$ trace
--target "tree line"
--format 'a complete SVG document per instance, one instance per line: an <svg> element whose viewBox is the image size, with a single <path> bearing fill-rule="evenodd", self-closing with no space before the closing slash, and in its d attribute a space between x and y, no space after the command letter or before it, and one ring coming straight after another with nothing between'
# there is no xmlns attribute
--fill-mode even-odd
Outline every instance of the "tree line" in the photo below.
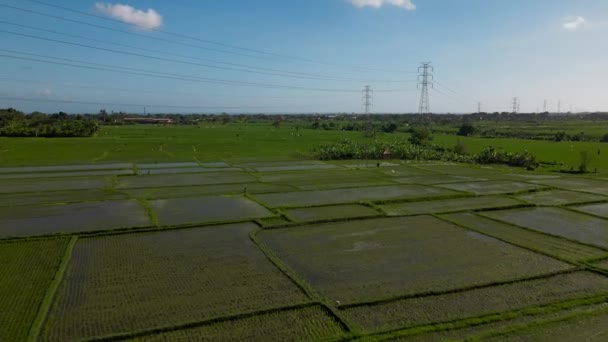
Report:
<svg viewBox="0 0 608 342"><path fill-rule="evenodd" d="M98 131L99 127L98 121L81 115L69 115L62 112L54 114L47 114L36 112L27 115L13 108L0 109L0 136L7 137L88 137L92 136Z"/></svg>

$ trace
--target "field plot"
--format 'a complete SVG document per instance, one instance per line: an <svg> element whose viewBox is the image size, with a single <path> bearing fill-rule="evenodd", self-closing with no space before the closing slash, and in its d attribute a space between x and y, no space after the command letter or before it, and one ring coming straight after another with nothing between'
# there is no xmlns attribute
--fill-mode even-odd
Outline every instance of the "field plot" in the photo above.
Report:
<svg viewBox="0 0 608 342"><path fill-rule="evenodd" d="M476 289L468 291L432 296L405 299L381 304L348 308L343 311L348 318L367 331L398 329L417 325L449 321L514 310L582 297L587 297L608 293L608 278L591 273L583 272L576 272L517 283Z"/></svg>
<svg viewBox="0 0 608 342"><path fill-rule="evenodd" d="M121 163L119 164L97 164L75 165L44 166L18 167L4 167L0 168L0 174L9 173L31 173L40 172L44 173L49 172L66 172L85 171L104 170L108 170L129 169L133 168L133 164L129 163Z"/></svg>
<svg viewBox="0 0 608 342"><path fill-rule="evenodd" d="M322 171L301 172L279 173L259 173L259 181L280 184L286 184L298 187L303 190L329 189L332 188L344 188L360 186L382 185L394 183L381 178L382 175L370 170L348 170L335 171L331 170L326 172Z"/></svg>
<svg viewBox="0 0 608 342"><path fill-rule="evenodd" d="M545 341L549 342L558 341L573 341L602 342L608 340L608 311L604 310L595 315L585 315L542 325L530 327L530 328L502 335L497 335L491 338L484 338L484 340L491 341Z"/></svg>
<svg viewBox="0 0 608 342"><path fill-rule="evenodd" d="M260 172L287 171L298 171L315 170L336 169L341 167L336 165L322 162L317 160L305 160L303 161L285 161L253 162L237 163L236 166L245 168Z"/></svg>
<svg viewBox="0 0 608 342"><path fill-rule="evenodd" d="M336 206L332 206L294 209L286 210L287 215L297 221L303 222L334 219L379 216L380 213L369 207L361 205L340 205Z"/></svg>
<svg viewBox="0 0 608 342"><path fill-rule="evenodd" d="M21 237L67 233L71 233L148 226L152 224L143 207L137 201L109 201L105 202L95 202L60 205L45 205L10 207L0 207L0 238L13 237Z"/></svg>
<svg viewBox="0 0 608 342"><path fill-rule="evenodd" d="M389 215L398 215L419 214L440 213L491 208L495 208L515 206L522 203L510 198L495 196L485 196L483 197L478 197L451 199L432 201L427 201L404 203L396 203L379 206Z"/></svg>
<svg viewBox="0 0 608 342"><path fill-rule="evenodd" d="M281 311L240 319L206 325L194 328L144 337L139 340L152 342L157 341L246 341L268 341L272 340L291 341L315 341L338 337L345 332L337 321L321 307L314 306L305 308Z"/></svg>
<svg viewBox="0 0 608 342"><path fill-rule="evenodd" d="M569 190L580 191L594 193L602 195L608 195L608 181L597 180L595 179L575 178L570 178L551 179L539 180L535 180L531 182L548 186Z"/></svg>
<svg viewBox="0 0 608 342"><path fill-rule="evenodd" d="M547 190L549 191L536 192L528 194L517 196L518 199L537 205L556 206L574 203L581 203L608 200L608 197L586 193L564 190Z"/></svg>
<svg viewBox="0 0 608 342"><path fill-rule="evenodd" d="M179 162L175 163L147 163L137 164L138 169L164 169L185 168L189 168L200 167L199 163L193 162Z"/></svg>
<svg viewBox="0 0 608 342"><path fill-rule="evenodd" d="M31 173L9 174L0 174L0 179L24 179L47 178L62 178L75 177L98 176L119 176L134 175L134 171L131 169L124 170L106 170L86 171L64 172L40 173Z"/></svg>
<svg viewBox="0 0 608 342"><path fill-rule="evenodd" d="M210 172L202 174L182 174L160 175L144 175L129 177L120 177L117 187L122 189L133 188L159 187L164 186L177 186L200 185L234 183L240 183L255 182L256 180L253 176L240 172Z"/></svg>
<svg viewBox="0 0 608 342"><path fill-rule="evenodd" d="M575 207L573 207L573 209L586 213L592 214L594 215L608 218L608 203L601 203L597 204L593 204Z"/></svg>
<svg viewBox="0 0 608 342"><path fill-rule="evenodd" d="M467 177L463 176L457 176L438 174L436 175L412 176L411 177L399 178L391 179L397 183L406 184L431 184L454 183L485 181L489 179Z"/></svg>
<svg viewBox="0 0 608 342"><path fill-rule="evenodd" d="M190 167L188 168L161 168L143 169L139 169L138 172L139 175L150 175L173 174L180 174L195 173L199 173L225 171L241 171L241 169L235 168L220 168L222 169L214 168Z"/></svg>
<svg viewBox="0 0 608 342"><path fill-rule="evenodd" d="M437 186L449 189L472 193L478 195L506 194L532 190L542 188L542 186L533 184L509 181L488 181L484 182L472 182L464 183L442 184Z"/></svg>
<svg viewBox="0 0 608 342"><path fill-rule="evenodd" d="M489 219L484 217L469 213L442 215L442 217L450 221L473 229L481 233L495 237L513 244L528 248L562 259L573 261L581 261L600 258L608 255L608 252L594 247L580 244L560 238L516 227Z"/></svg>
<svg viewBox="0 0 608 342"><path fill-rule="evenodd" d="M152 329L208 320L226 316L301 304L309 301L303 292L281 273L250 240L249 233L257 227L253 223L196 229L81 239L75 247L69 267L49 317L43 340L54 341L81 340L104 336Z"/></svg>
<svg viewBox="0 0 608 342"><path fill-rule="evenodd" d="M127 199L127 195L121 193L105 190L94 189L86 190L56 191L33 193L0 194L0 206L15 206L41 204L54 204L92 201L115 200Z"/></svg>
<svg viewBox="0 0 608 342"><path fill-rule="evenodd" d="M57 271L70 238L59 238L59 239L0 244L0 323L0 341L22 341L26 340L31 326L37 314L40 305Z"/></svg>
<svg viewBox="0 0 608 342"><path fill-rule="evenodd" d="M240 220L275 216L274 214L258 204L243 197L225 197L215 196L213 197L187 198L154 200L150 202L151 207L155 210L158 216L159 222L161 226L228 221L235 221Z"/></svg>
<svg viewBox="0 0 608 342"><path fill-rule="evenodd" d="M188 197L210 195L221 195L244 194L245 192L253 194L258 193L263 193L284 192L296 190L295 188L287 185L280 185L260 183L236 183L234 184L204 185L173 187L150 188L130 189L125 189L121 191L135 198L155 199Z"/></svg>
<svg viewBox="0 0 608 342"><path fill-rule="evenodd" d="M452 191L416 185L406 185L402 186L382 186L362 188L363 187L356 188L323 190L254 195L254 196L271 207L299 207L348 203L353 203L359 201L378 201L402 199L428 198L454 195L458 193Z"/></svg>
<svg viewBox="0 0 608 342"><path fill-rule="evenodd" d="M487 212L482 215L531 229L553 235L560 236L592 245L608 248L608 221L558 208L530 208L505 211Z"/></svg>
<svg viewBox="0 0 608 342"><path fill-rule="evenodd" d="M376 300L395 296L446 290L542 274L571 268L566 264L463 229L428 216L413 217L378 219L314 225L303 227L263 231L258 235L274 252L324 296L332 301L339 301L342 305Z"/></svg>
<svg viewBox="0 0 608 342"><path fill-rule="evenodd" d="M33 179L25 181L16 179L10 180L0 180L0 193L9 193L32 192L50 191L71 190L96 189L105 188L111 185L107 178L100 177L90 177L86 178L76 178L64 179L60 178L50 179Z"/></svg>
<svg viewBox="0 0 608 342"><path fill-rule="evenodd" d="M510 169L499 167L480 167L472 165L466 165L450 163L437 163L433 164L421 164L416 166L420 168L431 172L440 173L459 176L478 177L490 177L495 178L503 175L505 171Z"/></svg>
<svg viewBox="0 0 608 342"><path fill-rule="evenodd" d="M599 261L601 262L594 263L594 266L601 268L607 271L608 271L608 260L603 260L605 261Z"/></svg>

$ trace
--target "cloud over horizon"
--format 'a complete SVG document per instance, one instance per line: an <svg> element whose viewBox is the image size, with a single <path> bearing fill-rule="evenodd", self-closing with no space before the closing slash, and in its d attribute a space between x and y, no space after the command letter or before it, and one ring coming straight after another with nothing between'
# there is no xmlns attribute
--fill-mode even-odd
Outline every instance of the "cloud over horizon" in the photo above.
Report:
<svg viewBox="0 0 608 342"><path fill-rule="evenodd" d="M580 16L576 16L578 17L570 17L565 19L563 23L563 28L569 31L575 31L582 27L582 26L586 24L586 19Z"/></svg>
<svg viewBox="0 0 608 342"><path fill-rule="evenodd" d="M416 5L410 0L349 0L353 5L360 8L365 7L370 7L379 8L385 5L391 5L405 9L409 11L412 11L416 9Z"/></svg>
<svg viewBox="0 0 608 342"><path fill-rule="evenodd" d="M145 11L135 8L131 6L122 4L100 3L99 2L95 4L96 9L101 13L129 24L131 24L144 29L157 29L163 24L163 17L155 10L150 8Z"/></svg>

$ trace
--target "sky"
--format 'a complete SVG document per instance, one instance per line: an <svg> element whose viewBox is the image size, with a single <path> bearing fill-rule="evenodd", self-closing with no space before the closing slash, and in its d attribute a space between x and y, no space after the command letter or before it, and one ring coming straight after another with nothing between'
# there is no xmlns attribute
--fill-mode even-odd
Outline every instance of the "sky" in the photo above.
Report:
<svg viewBox="0 0 608 342"><path fill-rule="evenodd" d="M422 62L432 62L434 83L429 88L431 111L437 113L468 113L477 111L479 102L483 112L511 111L513 98L518 97L520 112L542 111L546 99L548 111L556 112L561 102L561 111L608 111L608 1L602 0L277 0L123 0L119 2L79 0L0 0L0 108L12 107L25 111L96 113L101 109L139 113L307 113L362 112L362 90L368 84L373 90L373 113L412 113L418 111L419 99L418 68Z"/></svg>

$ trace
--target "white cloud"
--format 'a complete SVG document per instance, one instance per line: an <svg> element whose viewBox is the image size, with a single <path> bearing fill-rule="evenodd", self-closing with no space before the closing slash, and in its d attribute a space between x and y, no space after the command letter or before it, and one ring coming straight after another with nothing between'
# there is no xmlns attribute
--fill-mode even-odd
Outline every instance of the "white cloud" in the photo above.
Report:
<svg viewBox="0 0 608 342"><path fill-rule="evenodd" d="M100 12L104 14L127 23L132 24L145 29L157 29L162 25L163 17L158 12L153 9L147 9L147 11L140 10L128 5L120 4L100 3L96 3L96 9Z"/></svg>
<svg viewBox="0 0 608 342"><path fill-rule="evenodd" d="M577 30L587 23L586 19L580 16L576 16L578 17L570 17L565 19L563 23L563 28L570 31L575 31Z"/></svg>
<svg viewBox="0 0 608 342"><path fill-rule="evenodd" d="M39 96L50 96L52 93L53 92L49 89L41 89L43 90L38 90L34 93Z"/></svg>
<svg viewBox="0 0 608 342"><path fill-rule="evenodd" d="M407 10L412 11L416 9L416 5L410 0L349 0L354 6L362 8L363 7L369 7L379 8L385 5L391 5L406 9Z"/></svg>

